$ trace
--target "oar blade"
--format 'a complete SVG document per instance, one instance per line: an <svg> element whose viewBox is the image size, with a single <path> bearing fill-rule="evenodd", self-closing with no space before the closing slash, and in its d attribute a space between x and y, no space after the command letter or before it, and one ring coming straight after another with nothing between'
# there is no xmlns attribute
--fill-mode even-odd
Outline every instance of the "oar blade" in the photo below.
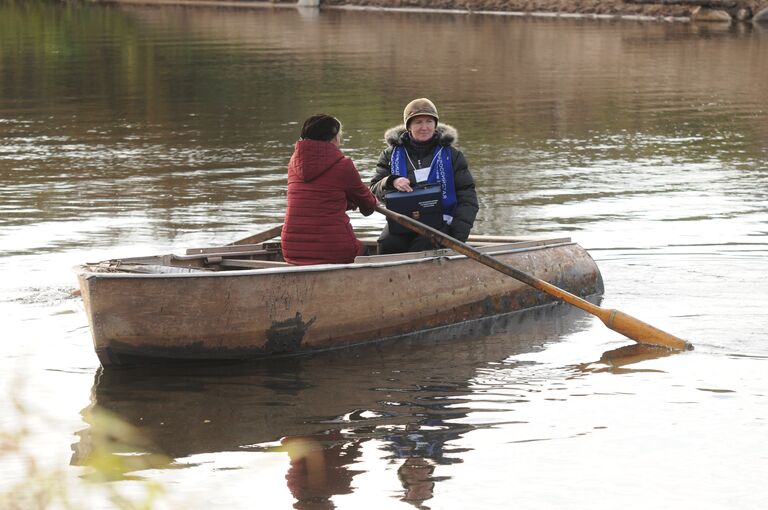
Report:
<svg viewBox="0 0 768 510"><path fill-rule="evenodd" d="M615 331L642 344L658 346L676 350L693 350L693 345L682 339L659 329L625 313L617 310L610 310L605 318L601 317L606 326Z"/></svg>

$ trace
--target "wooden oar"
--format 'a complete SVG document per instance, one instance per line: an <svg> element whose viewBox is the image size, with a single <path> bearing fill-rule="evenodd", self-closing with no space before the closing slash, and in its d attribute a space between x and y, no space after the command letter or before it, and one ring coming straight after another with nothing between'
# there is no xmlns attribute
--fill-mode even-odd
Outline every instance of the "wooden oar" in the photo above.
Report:
<svg viewBox="0 0 768 510"><path fill-rule="evenodd" d="M680 350L689 350L694 347L684 340L663 331L620 311L613 309L604 309L547 282L532 276L475 249L437 230L408 217L377 205L375 209L386 217L411 230L429 239L434 243L453 250L548 294L598 317L607 327L639 343L660 346Z"/></svg>
<svg viewBox="0 0 768 510"><path fill-rule="evenodd" d="M246 244L258 244L273 238L280 235L282 230L283 224L280 224L265 231L251 235L247 237L233 242L228 245L230 246Z"/></svg>

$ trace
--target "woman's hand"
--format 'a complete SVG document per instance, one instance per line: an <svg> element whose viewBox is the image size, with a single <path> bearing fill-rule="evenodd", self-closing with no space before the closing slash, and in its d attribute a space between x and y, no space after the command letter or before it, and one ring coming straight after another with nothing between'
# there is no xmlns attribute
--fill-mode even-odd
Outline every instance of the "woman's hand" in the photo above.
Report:
<svg viewBox="0 0 768 510"><path fill-rule="evenodd" d="M397 177L393 182L393 186L397 191L406 192L412 192L413 190L411 186L408 178L402 177Z"/></svg>

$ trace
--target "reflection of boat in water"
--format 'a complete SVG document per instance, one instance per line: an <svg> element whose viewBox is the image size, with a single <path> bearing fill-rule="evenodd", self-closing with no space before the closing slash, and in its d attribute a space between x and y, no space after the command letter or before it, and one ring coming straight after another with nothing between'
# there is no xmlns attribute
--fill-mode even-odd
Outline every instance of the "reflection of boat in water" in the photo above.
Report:
<svg viewBox="0 0 768 510"><path fill-rule="evenodd" d="M305 266L291 266L282 261L278 242L187 250L187 255L166 255L114 260L79 267L80 286L97 353L102 365L143 364L150 358L173 359L233 359L277 357L363 344L465 321L513 312L550 303L554 298L450 250L358 257L354 263ZM586 251L568 238L526 241L478 236L469 239L477 248L503 262L582 297L603 293L603 284L599 269ZM375 300L364 298L375 292Z"/></svg>
<svg viewBox="0 0 768 510"><path fill-rule="evenodd" d="M298 501L325 501L333 495L352 492L352 477L367 466L360 460L363 444L373 441L383 460L398 465L397 476L403 488L402 500L417 504L431 497L442 465L461 461L466 442L456 440L478 428L496 425L487 406L477 406L487 399L487 380L497 377L502 386L512 372L526 374L531 367L516 358L562 336L583 329L592 321L582 311L563 305L548 306L435 330L405 339L310 357L210 366L179 366L98 371L92 391L92 404L82 412L89 426L78 433L80 440L74 446L73 465L90 465L94 456L122 459L116 478L144 468L183 467L197 462L196 455L238 451L261 452L283 451L291 461L285 476L288 488ZM604 354L600 360L573 368L581 375L608 370L628 371L626 365L671 354L668 350L629 345ZM115 437L115 426L102 427L99 416L105 413L118 418L135 434L127 442ZM476 409L489 418L479 420L472 412Z"/></svg>
<svg viewBox="0 0 768 510"><path fill-rule="evenodd" d="M435 465L460 461L460 453L449 443L475 428L464 419L470 412L471 385L479 371L500 364L508 370L511 362L503 363L511 356L532 351L568 332L576 331L589 323L582 312L560 304L434 330L402 340L309 357L213 366L179 366L98 371L92 393L92 404L82 412L90 427L78 433L81 439L74 447L73 464L86 465L103 435L93 417L100 410L116 415L143 434L143 440L115 445L113 456L129 454L134 458L161 453L182 467L195 454L234 451L286 451L292 459L291 489L294 494L318 494L307 490L308 478L296 475L305 471L295 451L322 451L325 459L324 489L337 494L343 490L338 478L352 477L348 469L363 441L377 441L384 457L403 464L400 475L401 483L408 486L409 497L415 498L434 482L428 474Z"/></svg>

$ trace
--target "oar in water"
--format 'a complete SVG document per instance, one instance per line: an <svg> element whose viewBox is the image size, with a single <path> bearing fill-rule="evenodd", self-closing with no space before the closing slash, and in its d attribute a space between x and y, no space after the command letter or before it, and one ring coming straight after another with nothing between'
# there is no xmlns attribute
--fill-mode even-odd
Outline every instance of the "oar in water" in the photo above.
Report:
<svg viewBox="0 0 768 510"><path fill-rule="evenodd" d="M233 242L229 244L230 246L246 244L258 244L278 236L280 235L284 224L280 224L265 231L251 235L247 237Z"/></svg>
<svg viewBox="0 0 768 510"><path fill-rule="evenodd" d="M377 205L375 209L386 217L415 232L430 239L434 243L453 250L548 294L598 317L607 327L639 343L660 346L678 350L689 350L694 347L686 341L663 331L620 311L613 309L604 309L549 283L525 273L443 233L408 217Z"/></svg>

